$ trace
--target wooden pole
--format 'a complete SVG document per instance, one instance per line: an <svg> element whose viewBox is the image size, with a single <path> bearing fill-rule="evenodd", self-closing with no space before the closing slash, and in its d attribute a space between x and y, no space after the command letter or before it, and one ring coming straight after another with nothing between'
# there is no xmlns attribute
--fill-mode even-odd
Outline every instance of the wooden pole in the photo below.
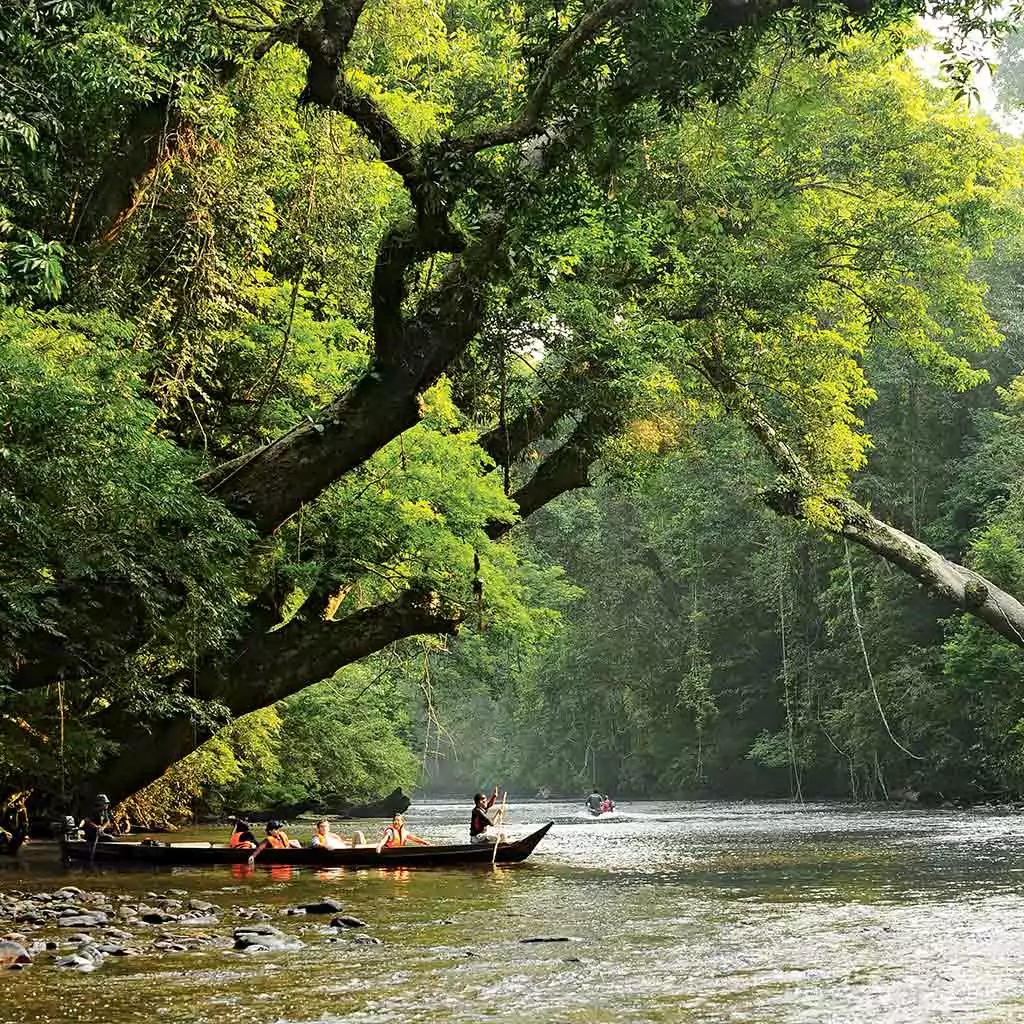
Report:
<svg viewBox="0 0 1024 1024"><path fill-rule="evenodd" d="M507 807L507 789L503 797L502 807L499 812L499 827L504 824L504 820ZM498 848L501 838L500 830L495 838L494 848L492 855L492 868L496 866L496 859Z"/></svg>

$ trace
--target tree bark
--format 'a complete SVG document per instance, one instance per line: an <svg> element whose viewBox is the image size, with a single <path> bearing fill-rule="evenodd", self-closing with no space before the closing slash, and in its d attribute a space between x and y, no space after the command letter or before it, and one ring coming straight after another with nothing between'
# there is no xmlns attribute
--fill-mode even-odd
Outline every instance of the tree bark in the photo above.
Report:
<svg viewBox="0 0 1024 1024"><path fill-rule="evenodd" d="M313 422L304 423L265 447L217 468L196 483L226 504L236 515L249 520L262 535L272 533L302 506L417 422L421 414L420 398L476 334L483 312L483 284L499 251L503 234L502 225L495 224L450 267L437 291L424 299L416 317L403 328L401 344L385 360L376 359L370 371L348 392L327 406Z"/></svg>
<svg viewBox="0 0 1024 1024"><path fill-rule="evenodd" d="M764 413L750 389L735 379L715 353L707 353L701 361L700 368L718 391L729 410L744 421L788 484L767 491L764 496L767 504L779 514L803 520L806 500L815 496L836 513L842 534L893 564L925 586L928 591L961 611L976 617L1017 646L1024 647L1024 604L970 568L949 560L923 542L877 518L849 496L824 496L800 452L788 442Z"/></svg>
<svg viewBox="0 0 1024 1024"><path fill-rule="evenodd" d="M885 559L919 581L929 592L964 612L978 618L1016 646L1024 647L1024 604L972 569L948 559L918 539L877 518L857 502L848 499L837 499L829 504L842 516L842 534Z"/></svg>
<svg viewBox="0 0 1024 1024"><path fill-rule="evenodd" d="M181 116L170 96L163 96L137 108L132 114L123 130L115 152L107 162L76 217L72 233L73 241L110 243L117 238L141 202L145 184L160 166L168 161L178 148L182 126Z"/></svg>
<svg viewBox="0 0 1024 1024"><path fill-rule="evenodd" d="M278 630L253 636L227 661L219 660L203 667L195 679L184 675L176 681L184 692L201 700L218 701L236 717L274 703L332 676L336 671L377 651L398 640L421 634L455 634L461 615L441 606L433 596L407 590L389 602L360 610L340 620L293 620ZM117 756L103 764L86 786L100 785L118 801L157 779L170 766L192 751L212 734L208 728L198 727L191 716L183 714L156 723L158 732L135 732L123 741ZM115 725L113 714L105 724L112 733Z"/></svg>

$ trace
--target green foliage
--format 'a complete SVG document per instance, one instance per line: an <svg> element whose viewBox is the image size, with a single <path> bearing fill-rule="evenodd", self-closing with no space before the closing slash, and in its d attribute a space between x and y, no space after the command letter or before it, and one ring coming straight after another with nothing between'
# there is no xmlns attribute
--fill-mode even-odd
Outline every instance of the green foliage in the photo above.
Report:
<svg viewBox="0 0 1024 1024"><path fill-rule="evenodd" d="M9 311L0 319L0 574L5 579L0 605L0 683L18 663L21 639L46 634L86 638L119 635L93 620L94 610L73 597L75 585L124 586L134 613L152 623L154 647L174 643L190 632L196 649L221 644L234 633L239 564L251 536L241 523L189 486L195 463L153 431L155 410L143 396L138 363L122 352L133 330L111 316L83 317L56 313L45 316Z"/></svg>
<svg viewBox="0 0 1024 1024"><path fill-rule="evenodd" d="M869 13L807 3L770 15L668 0L604 23L548 80L551 56L594 5L400 0L366 4L329 110L309 103L306 57L267 24L315 14L316 3L160 4L147 0L0 3L0 301L7 303L0 326L0 682L59 638L111 667L66 689L2 698L17 771L46 746L38 774L92 770L122 737L181 715L203 733L225 725L225 707L188 686L268 631L361 612L409 589L432 592L475 628L453 642L406 643L376 660L219 733L143 797L151 813L340 792L353 799L414 778L413 745L432 752L434 781L491 773L568 786L600 779L641 792L778 789L811 772L826 790L839 766L864 781L907 767L890 751L860 677L835 561L749 504L773 474L723 414L732 406L707 379L711 362L756 397L813 474L810 517L829 526L825 497L843 493L884 435L892 456L857 485L897 507L909 476L933 486L945 471L936 457L921 477L900 444L914 434L895 421L904 395L920 396L923 417L952 409L934 383L961 391L986 381L985 352L999 339L974 270L1001 236L1019 229L1019 150L890 56L914 42L903 0L873 4ZM500 220L502 249L465 305L487 304L483 328L421 395L422 421L363 460L261 542L194 483L204 473L317 419L382 365L381 320L441 304L461 246ZM947 514L922 497L912 515L959 542L968 515L975 560L1018 581L1017 510L994 433L975 450L958 494L985 478L985 494ZM558 445L584 428L582 461L615 488L552 508L522 543L493 544L488 533L517 519L515 492ZM530 407L556 410L505 480L478 445L480 432ZM536 88L552 85L535 138L452 154L448 142L516 120ZM390 308L374 307L374 279L389 270L388 233L415 221L423 234ZM414 153L425 198L410 196L381 135L337 108L388 118ZM884 611L897 586L857 565L874 643L898 647ZM941 659L916 676L892 656L875 669L881 695L928 694ZM969 4L942 5L963 32L985 27ZM816 728L827 721L848 754L836 761ZM965 677L955 635L941 671ZM456 243L438 246L427 229L446 219ZM810 635L830 628L836 649L823 652ZM459 768L437 756L452 745L467 752ZM1020 433L989 409L987 429ZM392 360L415 362L418 334ZM893 717L910 734L912 700ZM743 629L716 612L744 608ZM775 664L784 638L793 665Z"/></svg>

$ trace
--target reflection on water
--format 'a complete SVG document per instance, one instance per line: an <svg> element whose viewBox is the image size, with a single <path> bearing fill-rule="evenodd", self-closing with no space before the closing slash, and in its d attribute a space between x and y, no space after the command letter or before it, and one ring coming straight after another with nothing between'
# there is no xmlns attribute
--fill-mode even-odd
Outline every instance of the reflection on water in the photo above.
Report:
<svg viewBox="0 0 1024 1024"><path fill-rule="evenodd" d="M219 949L112 961L90 976L68 976L46 966L3 977L0 1023L80 1021L85 1004L94 1023L145 1018L174 1022L407 1022L544 1021L597 1024L615 1021L917 1024L953 1021L993 1024L1024 1019L1024 960L1018 927L1024 918L1024 823L1017 816L773 804L622 804L614 816L592 819L573 804L514 805L510 830L522 835L552 818L557 824L528 863L507 869L364 870L225 867L155 872L79 869L64 874L34 860L0 870L0 891L47 889L68 881L90 890L145 894L177 888L226 908L219 932L228 936L236 922L231 908L259 906L274 916L274 924L305 942L301 950L247 955ZM283 916L284 908L326 896L340 900L383 945L338 941L322 919ZM409 827L438 841L463 841L469 806L432 803L411 809ZM523 943L532 937L568 941Z"/></svg>

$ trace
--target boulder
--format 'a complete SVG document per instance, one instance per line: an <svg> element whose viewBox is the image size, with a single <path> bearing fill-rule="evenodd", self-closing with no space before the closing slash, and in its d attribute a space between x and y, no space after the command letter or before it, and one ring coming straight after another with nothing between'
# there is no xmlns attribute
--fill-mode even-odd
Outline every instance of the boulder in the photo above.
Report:
<svg viewBox="0 0 1024 1024"><path fill-rule="evenodd" d="M104 953L94 946L86 945L74 953L57 959L54 964L56 967L70 969L83 973L87 973L96 970L102 963L105 957Z"/></svg>
<svg viewBox="0 0 1024 1024"><path fill-rule="evenodd" d="M73 914L60 917L57 921L58 928L71 927L86 928L104 926L107 922L107 918L105 914L99 913L93 914Z"/></svg>
<svg viewBox="0 0 1024 1024"><path fill-rule="evenodd" d="M358 928L365 927L366 923L361 919L348 915L339 915L331 920L330 927Z"/></svg>
<svg viewBox="0 0 1024 1024"><path fill-rule="evenodd" d="M326 914L331 913L336 914L340 912L344 909L343 905L339 901L328 899L324 899L317 902L304 905L296 909L302 910L308 914Z"/></svg>

